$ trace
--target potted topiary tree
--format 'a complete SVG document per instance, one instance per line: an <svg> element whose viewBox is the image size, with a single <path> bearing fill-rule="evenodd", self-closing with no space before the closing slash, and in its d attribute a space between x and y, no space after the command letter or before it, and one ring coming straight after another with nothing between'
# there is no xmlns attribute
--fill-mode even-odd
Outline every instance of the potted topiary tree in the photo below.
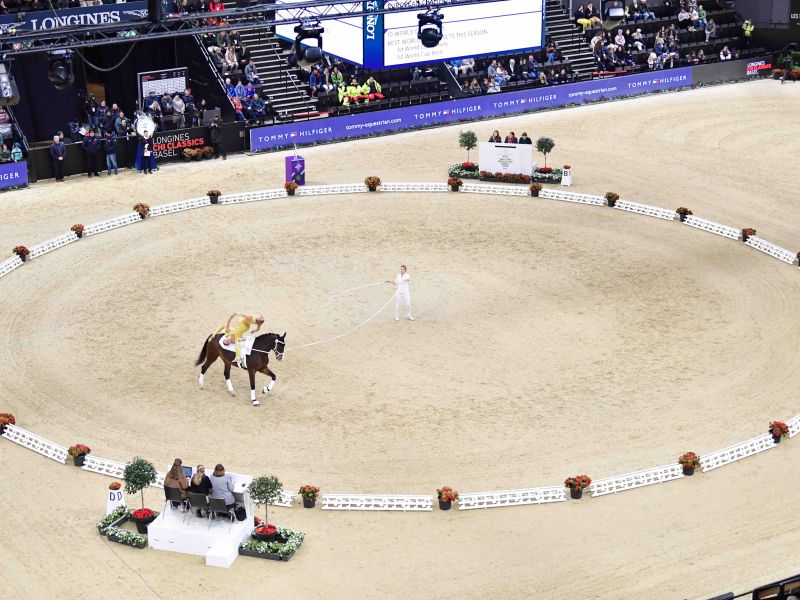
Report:
<svg viewBox="0 0 800 600"><path fill-rule="evenodd" d="M476 147L478 142L477 136L474 131L469 130L459 132L459 146L462 148L467 150L468 154L467 162L470 162L469 158L470 156L470 151Z"/></svg>
<svg viewBox="0 0 800 600"><path fill-rule="evenodd" d="M271 528L268 519L268 507L280 498L281 493L283 489L280 480L273 474L268 476L261 476L254 479L248 487L248 493L254 502L259 506L263 504L265 507L265 519L266 527ZM273 538L274 538L275 530L274 526L271 526Z"/></svg>
<svg viewBox="0 0 800 600"><path fill-rule="evenodd" d="M127 494L132 494L141 493L142 508L131 512L131 520L135 522L139 533L143 534L147 534L147 526L157 517L158 513L144 506L143 490L148 486L155 482L157 478L157 473L153 464L141 457L135 457L132 461L127 464L123 473L123 480L125 483L125 490Z"/></svg>
<svg viewBox="0 0 800 600"><path fill-rule="evenodd" d="M545 168L547 165L546 161L547 154L551 152L555 145L555 142L551 138L547 137L540 137L536 143L536 147L537 151L543 154L545 162Z"/></svg>

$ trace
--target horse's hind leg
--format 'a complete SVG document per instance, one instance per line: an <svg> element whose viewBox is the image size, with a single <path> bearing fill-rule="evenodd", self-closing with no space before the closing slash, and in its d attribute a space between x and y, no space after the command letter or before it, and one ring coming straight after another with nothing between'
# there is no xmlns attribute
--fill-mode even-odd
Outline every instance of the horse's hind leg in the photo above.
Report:
<svg viewBox="0 0 800 600"><path fill-rule="evenodd" d="M205 361L201 368L201 372L198 379L198 382L200 389L204 389L204 376L209 367L216 361L217 355L215 350L215 346L209 343L209 347Z"/></svg>
<svg viewBox="0 0 800 600"><path fill-rule="evenodd" d="M228 390L231 395L235 397L235 393L230 377L231 367L231 363L225 362L224 376L226 381L226 385Z"/></svg>
<svg viewBox="0 0 800 600"><path fill-rule="evenodd" d="M267 394L265 393L271 392L276 381L276 376L269 368L265 366L263 371L266 375L270 377L271 379L267 386L262 389L262 393Z"/></svg>
<svg viewBox="0 0 800 600"><path fill-rule="evenodd" d="M256 396L255 385L255 381L256 371L252 369L248 369L248 371L250 382L250 398L253 406L259 406L260 403Z"/></svg>

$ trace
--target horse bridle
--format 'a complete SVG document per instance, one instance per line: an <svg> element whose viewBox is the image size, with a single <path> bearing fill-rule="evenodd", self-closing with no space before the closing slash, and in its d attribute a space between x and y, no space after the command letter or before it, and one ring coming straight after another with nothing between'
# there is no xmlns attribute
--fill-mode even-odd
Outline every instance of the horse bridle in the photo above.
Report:
<svg viewBox="0 0 800 600"><path fill-rule="evenodd" d="M282 340L278 337L276 337L275 342L275 346L273 349L278 360L282 360L283 355L285 351L285 341ZM284 349L281 351L278 350L278 344L282 344Z"/></svg>

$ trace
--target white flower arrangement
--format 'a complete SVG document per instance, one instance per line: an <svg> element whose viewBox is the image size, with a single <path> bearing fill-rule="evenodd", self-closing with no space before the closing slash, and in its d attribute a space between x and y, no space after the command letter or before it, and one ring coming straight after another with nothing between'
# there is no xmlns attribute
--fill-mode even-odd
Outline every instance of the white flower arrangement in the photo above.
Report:
<svg viewBox="0 0 800 600"><path fill-rule="evenodd" d="M269 542L263 541L251 541L240 544L240 548L246 550L263 554L277 554L282 557L288 557L294 554L300 547L304 541L305 533L285 528L278 528L278 534L287 541L283 543L276 541Z"/></svg>
<svg viewBox="0 0 800 600"><path fill-rule="evenodd" d="M96 526L101 535L106 535L109 527L124 517L128 518L128 510L126 506L122 505L118 507L111 513L96 523Z"/></svg>
<svg viewBox="0 0 800 600"><path fill-rule="evenodd" d="M131 546L144 546L146 542L146 536L141 534L117 527L111 526L107 528L107 535L116 537L117 542L120 543Z"/></svg>

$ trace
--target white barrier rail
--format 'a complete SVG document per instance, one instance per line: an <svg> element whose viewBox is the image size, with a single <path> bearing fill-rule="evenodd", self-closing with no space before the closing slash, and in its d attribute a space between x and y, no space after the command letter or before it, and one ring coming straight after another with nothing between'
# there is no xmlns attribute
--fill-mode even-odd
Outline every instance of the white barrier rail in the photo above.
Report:
<svg viewBox="0 0 800 600"><path fill-rule="evenodd" d="M366 185L362 183L356 183L352 184L335 184L327 185L305 186L297 188L296 195L306 196L307 195L327 195L349 193L366 193L369 191Z"/></svg>
<svg viewBox="0 0 800 600"><path fill-rule="evenodd" d="M142 220L138 212L132 212L117 217L93 224L84 227L84 236L89 236L101 233L120 227L143 221Z"/></svg>
<svg viewBox="0 0 800 600"><path fill-rule="evenodd" d="M725 237L736 240L741 239L741 229L731 227L690 215L686 217L684 224L696 228Z"/></svg>
<svg viewBox="0 0 800 600"><path fill-rule="evenodd" d="M756 236L749 236L745 244L789 264L794 264L798 262L796 255L790 251L783 248Z"/></svg>
<svg viewBox="0 0 800 600"><path fill-rule="evenodd" d="M322 510L348 510L381 511L432 511L433 495L404 495L400 494L392 495L350 494L322 494Z"/></svg>
<svg viewBox="0 0 800 600"><path fill-rule="evenodd" d="M13 442L58 462L65 464L67 456L67 448L57 444L26 430L14 425L7 425L3 437Z"/></svg>
<svg viewBox="0 0 800 600"><path fill-rule="evenodd" d="M36 245L30 248L30 252L29 259L36 258L56 249L77 241L79 239L76 233L71 231L57 237L42 243Z"/></svg>
<svg viewBox="0 0 800 600"><path fill-rule="evenodd" d="M285 190L281 188L276 188L261 191L223 195L219 199L219 204L223 205L234 204L273 199L288 196Z"/></svg>
<svg viewBox="0 0 800 600"><path fill-rule="evenodd" d="M541 504L566 501L565 489L562 485L555 487L550 487L506 490L489 492L465 493L460 494L458 500L458 510L466 510L520 505Z"/></svg>
<svg viewBox="0 0 800 600"><path fill-rule="evenodd" d="M703 472L709 471L775 447L775 443L771 434L767 433L746 441L700 457L700 462Z"/></svg>
<svg viewBox="0 0 800 600"><path fill-rule="evenodd" d="M648 469L607 478L599 479L592 482L589 488L593 496L599 496L678 479L684 477L682 466L678 464L665 465L665 466Z"/></svg>
<svg viewBox="0 0 800 600"><path fill-rule="evenodd" d="M600 196L596 196L558 190L546 190L544 189L540 191L539 196L548 199L564 201L583 204L599 206L604 206L606 202L605 198Z"/></svg>
<svg viewBox="0 0 800 600"><path fill-rule="evenodd" d="M202 196L204 197L193 198L162 205L152 207L150 213L150 217L157 217L181 211L188 210L210 205L211 204L209 196Z"/></svg>
<svg viewBox="0 0 800 600"><path fill-rule="evenodd" d="M291 508L294 500L296 496L292 493L285 490L283 490L280 495L279 499L273 503L275 506L279 506L287 508Z"/></svg>
<svg viewBox="0 0 800 600"><path fill-rule="evenodd" d="M618 200L615 204L615 209L631 212L643 215L672 221L678 217L677 213L671 209L666 209L645 204L624 200Z"/></svg>
<svg viewBox="0 0 800 600"><path fill-rule="evenodd" d="M21 258L15 254L11 258L7 259L0 264L0 277L3 277L24 264Z"/></svg>
<svg viewBox="0 0 800 600"><path fill-rule="evenodd" d="M86 456L84 464L82 468L84 470L120 479L123 477L124 470L126 465L118 461L106 459L89 454Z"/></svg>
<svg viewBox="0 0 800 600"><path fill-rule="evenodd" d="M438 193L450 191L450 187L445 183L420 182L418 183L382 183L379 189L383 192L427 192Z"/></svg>
<svg viewBox="0 0 800 600"><path fill-rule="evenodd" d="M469 183L464 183L461 187L461 192L501 195L524 196L530 196L529 186L482 183L477 184Z"/></svg>

